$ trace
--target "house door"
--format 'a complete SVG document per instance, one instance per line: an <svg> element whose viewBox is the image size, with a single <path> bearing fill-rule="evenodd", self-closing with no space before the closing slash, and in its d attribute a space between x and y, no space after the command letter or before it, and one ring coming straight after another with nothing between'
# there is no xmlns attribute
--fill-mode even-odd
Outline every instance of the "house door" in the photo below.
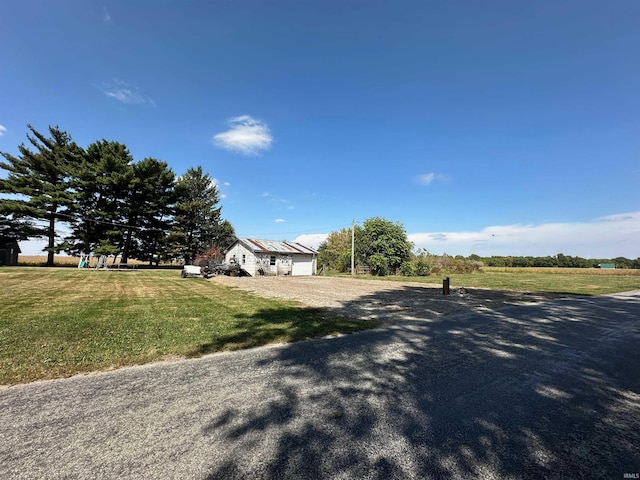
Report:
<svg viewBox="0 0 640 480"><path fill-rule="evenodd" d="M277 275L277 270L276 257L275 255L271 255L269 258L269 273L272 275Z"/></svg>

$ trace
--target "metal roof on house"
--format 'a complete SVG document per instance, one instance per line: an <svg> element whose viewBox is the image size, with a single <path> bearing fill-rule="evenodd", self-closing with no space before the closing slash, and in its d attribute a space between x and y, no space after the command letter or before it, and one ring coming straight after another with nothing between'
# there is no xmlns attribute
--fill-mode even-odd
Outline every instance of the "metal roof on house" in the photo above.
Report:
<svg viewBox="0 0 640 480"><path fill-rule="evenodd" d="M254 252L290 254L317 254L318 252L311 248L296 242L277 241L269 240L261 240L245 238L239 240Z"/></svg>

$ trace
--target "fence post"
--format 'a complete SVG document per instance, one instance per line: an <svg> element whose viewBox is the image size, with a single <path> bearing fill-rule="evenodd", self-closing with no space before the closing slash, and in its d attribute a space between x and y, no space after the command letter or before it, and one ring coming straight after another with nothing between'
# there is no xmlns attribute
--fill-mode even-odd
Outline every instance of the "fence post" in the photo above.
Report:
<svg viewBox="0 0 640 480"><path fill-rule="evenodd" d="M450 279L451 278L447 277L443 280L443 295L449 295L450 293Z"/></svg>

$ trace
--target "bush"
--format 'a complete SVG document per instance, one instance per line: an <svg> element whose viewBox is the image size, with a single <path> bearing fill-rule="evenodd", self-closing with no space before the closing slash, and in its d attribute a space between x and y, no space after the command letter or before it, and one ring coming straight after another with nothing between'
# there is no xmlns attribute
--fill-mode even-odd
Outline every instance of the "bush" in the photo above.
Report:
<svg viewBox="0 0 640 480"><path fill-rule="evenodd" d="M419 276L426 276L430 275L431 271L430 266L426 260L420 258L415 261L415 265L416 275Z"/></svg>
<svg viewBox="0 0 640 480"><path fill-rule="evenodd" d="M400 270L400 274L403 276L417 276L415 265L416 264L412 261L407 261L402 264Z"/></svg>
<svg viewBox="0 0 640 480"><path fill-rule="evenodd" d="M400 274L404 276L427 276L431 273L431 269L426 259L422 258L418 258L414 260L408 261L403 263L400 269Z"/></svg>
<svg viewBox="0 0 640 480"><path fill-rule="evenodd" d="M387 275L389 266L387 258L383 256L378 254L374 254L369 257L369 265L372 275L383 276Z"/></svg>
<svg viewBox="0 0 640 480"><path fill-rule="evenodd" d="M466 259L461 256L452 257L446 254L442 255L434 255L425 251L421 251L416 255L414 255L412 260L404 263L400 269L400 273L405 276L422 276L446 274L463 274L477 272L482 272L482 262Z"/></svg>

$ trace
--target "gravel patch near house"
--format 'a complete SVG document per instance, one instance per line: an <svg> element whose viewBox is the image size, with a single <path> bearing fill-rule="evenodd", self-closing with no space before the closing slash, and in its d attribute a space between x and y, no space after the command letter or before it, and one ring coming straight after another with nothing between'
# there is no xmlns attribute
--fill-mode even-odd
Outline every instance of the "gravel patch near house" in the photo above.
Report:
<svg viewBox="0 0 640 480"><path fill-rule="evenodd" d="M211 281L251 292L259 296L297 301L307 306L326 309L336 314L346 315L350 317L392 323L403 320L414 320L449 315L500 309L507 306L531 304L561 296L556 294L532 294L524 292L500 291L452 286L450 295L446 296L442 295L442 285L411 282L403 282L341 277L275 277L271 276L259 277L239 277L215 276Z"/></svg>

